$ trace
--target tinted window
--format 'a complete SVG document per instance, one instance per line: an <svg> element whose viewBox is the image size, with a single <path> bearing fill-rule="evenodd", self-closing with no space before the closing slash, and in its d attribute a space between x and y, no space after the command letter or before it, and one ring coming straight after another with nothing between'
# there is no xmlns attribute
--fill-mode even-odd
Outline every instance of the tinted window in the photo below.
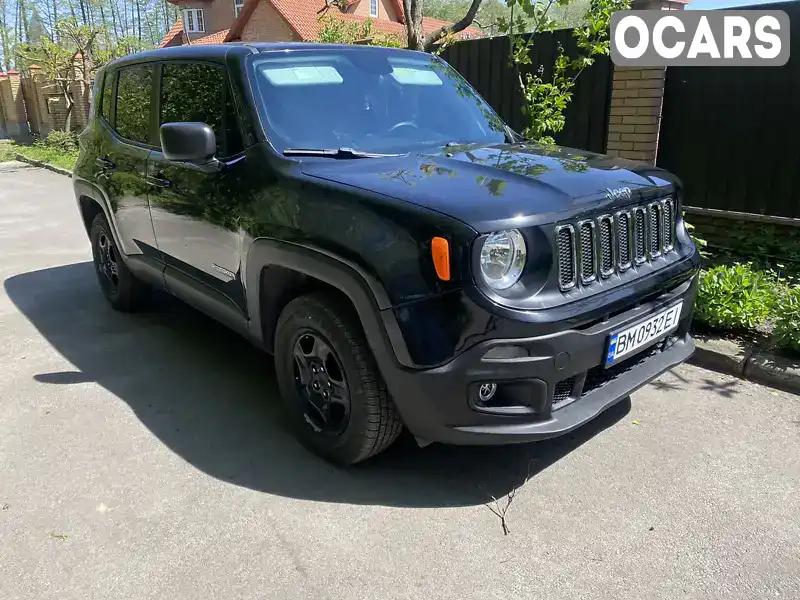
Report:
<svg viewBox="0 0 800 600"><path fill-rule="evenodd" d="M108 121L110 117L112 100L114 72L107 72L104 77L103 86L100 103L100 115Z"/></svg>
<svg viewBox="0 0 800 600"><path fill-rule="evenodd" d="M137 66L120 69L117 90L115 125L116 130L123 138L143 143L150 143L149 129L153 66Z"/></svg>
<svg viewBox="0 0 800 600"><path fill-rule="evenodd" d="M172 122L201 122L211 126L217 138L218 153L222 156L228 156L241 150L241 142L236 117L223 68L204 64L177 63L165 65L163 69L161 95L161 124Z"/></svg>
<svg viewBox="0 0 800 600"><path fill-rule="evenodd" d="M254 69L270 137L279 148L329 148L350 147L360 150L379 152L403 152L426 146L442 146L450 142L496 143L505 140L504 124L483 99L449 65L431 56L353 48L338 50L312 50L295 53L262 55L254 60Z"/></svg>

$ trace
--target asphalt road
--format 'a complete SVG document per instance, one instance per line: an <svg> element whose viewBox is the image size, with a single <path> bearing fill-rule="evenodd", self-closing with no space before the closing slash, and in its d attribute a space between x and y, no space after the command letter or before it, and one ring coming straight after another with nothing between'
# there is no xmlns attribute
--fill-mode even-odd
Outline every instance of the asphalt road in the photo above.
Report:
<svg viewBox="0 0 800 600"><path fill-rule="evenodd" d="M669 599L684 598L755 599L800 597L800 398L694 368L682 366L634 395L632 399L567 438L535 445L498 448L415 447L408 439L377 459L350 470L334 469L306 453L288 434L280 416L271 360L243 341L175 300L156 299L144 314L119 315L106 306L95 280L88 245L73 198L69 178L8 162L0 169L0 599L379 599ZM493 494L505 508L510 491L514 496L505 516L511 533L504 535L499 518L484 505Z"/></svg>

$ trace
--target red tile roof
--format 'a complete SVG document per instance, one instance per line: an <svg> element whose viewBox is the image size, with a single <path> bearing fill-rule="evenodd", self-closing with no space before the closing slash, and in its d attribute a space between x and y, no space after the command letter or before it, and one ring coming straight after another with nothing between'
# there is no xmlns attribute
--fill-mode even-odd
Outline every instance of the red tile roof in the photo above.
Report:
<svg viewBox="0 0 800 600"><path fill-rule="evenodd" d="M180 15L158 47L162 48L170 46L179 45L183 44L183 25Z"/></svg>
<svg viewBox="0 0 800 600"><path fill-rule="evenodd" d="M239 40L244 29L260 1L269 1L301 41L317 40L321 27L319 20L323 14L349 22L360 23L368 19L364 16L340 12L334 8L326 9L326 0L246 0L239 17L233 23L231 28L208 35L191 42L193 44L207 44L228 42ZM379 19L371 19L374 29L380 33L393 35L405 39L406 33L401 0L390 0L394 3L401 22ZM158 47L161 48L185 43L181 18L179 17ZM423 18L423 31L426 35L452 23L429 18ZM482 35L478 29L471 27L462 32L476 37Z"/></svg>
<svg viewBox="0 0 800 600"><path fill-rule="evenodd" d="M160 48L182 45L187 43L183 33L183 26L181 17L179 16L175 23L158 46ZM223 43L230 30L226 29L191 41L191 44L198 44L202 45Z"/></svg>
<svg viewBox="0 0 800 600"><path fill-rule="evenodd" d="M201 44L217 44L224 43L231 29L226 29L224 30L210 34L201 38L199 38L191 42L191 44L196 45Z"/></svg>
<svg viewBox="0 0 800 600"><path fill-rule="evenodd" d="M231 28L231 32L226 41L233 41L239 39L244 28L259 1L269 1L300 39L306 41L313 41L317 39L321 28L319 20L323 14L351 22L363 22L368 19L364 16L347 13L342 13L334 8L330 8L326 11L326 0L247 0L239 18ZM379 19L372 19L373 28L381 33L394 35L403 38L407 35L404 23ZM426 35L452 23L434 19L423 18L423 31ZM474 36L480 35L480 31L475 28L469 28L463 33L468 33ZM403 15L401 0L394 0L399 15Z"/></svg>

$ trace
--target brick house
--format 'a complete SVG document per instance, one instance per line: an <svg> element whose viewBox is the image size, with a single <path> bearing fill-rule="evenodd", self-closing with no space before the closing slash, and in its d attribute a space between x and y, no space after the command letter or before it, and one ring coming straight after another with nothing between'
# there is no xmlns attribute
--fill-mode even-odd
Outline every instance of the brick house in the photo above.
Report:
<svg viewBox="0 0 800 600"><path fill-rule="evenodd" d="M159 45L163 47L177 46L187 44L211 44L240 41L316 41L320 30L319 18L327 15L349 22L362 22L370 18L376 31L402 38L406 36L402 0L344 0L337 2L330 0L168 0L180 8L181 15ZM434 19L423 18L423 30L426 35L449 23ZM480 30L468 27L461 35L465 37L476 37L480 35Z"/></svg>

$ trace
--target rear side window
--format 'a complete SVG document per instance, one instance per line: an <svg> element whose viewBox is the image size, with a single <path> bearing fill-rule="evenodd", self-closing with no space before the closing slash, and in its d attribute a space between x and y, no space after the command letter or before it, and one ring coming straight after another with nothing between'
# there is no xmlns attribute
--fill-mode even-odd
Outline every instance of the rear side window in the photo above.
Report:
<svg viewBox="0 0 800 600"><path fill-rule="evenodd" d="M200 63L167 63L163 68L161 87L161 107L160 124L174 122L201 122L211 126L217 138L218 153L221 157L234 155L243 149L237 120L228 84L225 70L221 67Z"/></svg>
<svg viewBox="0 0 800 600"><path fill-rule="evenodd" d="M109 122L110 118L114 77L114 73L113 71L105 73L100 102L100 115Z"/></svg>
<svg viewBox="0 0 800 600"><path fill-rule="evenodd" d="M118 77L115 120L115 128L121 137L140 143L150 144L150 112L153 77L153 65L143 65L119 69Z"/></svg>

